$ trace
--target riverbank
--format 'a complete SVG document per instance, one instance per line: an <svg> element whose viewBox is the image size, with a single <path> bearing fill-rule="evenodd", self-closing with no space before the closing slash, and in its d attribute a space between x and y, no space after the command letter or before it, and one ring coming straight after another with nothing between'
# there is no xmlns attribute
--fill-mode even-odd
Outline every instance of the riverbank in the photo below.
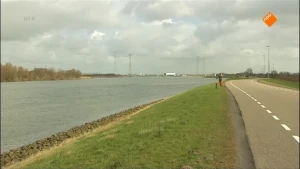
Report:
<svg viewBox="0 0 300 169"><path fill-rule="evenodd" d="M68 79L42 79L28 80L24 79L26 80L20 80L6 81L0 81L3 82L7 82L5 83L14 82L31 82L46 81L56 81L71 80L80 80L83 78L72 78Z"/></svg>
<svg viewBox="0 0 300 169"><path fill-rule="evenodd" d="M66 79L68 78L64 79L43 79L37 80L39 79L31 80L22 80L6 81L0 81L3 82L28 82L43 81L56 81L71 80L78 80L87 79L102 78L118 78L127 77L125 76L99 76L95 77L85 76L81 76L83 77L76 78Z"/></svg>
<svg viewBox="0 0 300 169"><path fill-rule="evenodd" d="M224 88L215 89L215 84L199 87L171 98L142 111L135 115L102 130L86 135L60 147L55 150L46 152L21 163L11 166L11 168L77 168L81 166L85 166L85 168L115 168L119 167L126 168L179 168L185 166L190 166L194 168L237 168L236 144L233 127L231 123L229 106L227 96Z"/></svg>
<svg viewBox="0 0 300 169"><path fill-rule="evenodd" d="M156 101L146 104L139 106L117 113L111 115L89 123L85 123L84 125L78 126L62 132L56 134L41 140L39 140L34 143L15 149L9 151L1 154L1 167L10 165L24 160L30 157L58 146L74 138L77 138L81 136L91 132L103 126L110 124L130 115L156 103L163 100L163 99Z"/></svg>

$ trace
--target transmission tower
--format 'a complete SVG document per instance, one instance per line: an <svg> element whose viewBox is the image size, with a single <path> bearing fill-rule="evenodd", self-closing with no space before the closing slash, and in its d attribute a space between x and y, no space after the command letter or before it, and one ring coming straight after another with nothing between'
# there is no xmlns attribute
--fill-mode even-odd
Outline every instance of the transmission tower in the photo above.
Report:
<svg viewBox="0 0 300 169"><path fill-rule="evenodd" d="M117 63L116 58L117 60L116 56L116 52L114 52L114 74L118 73L117 72Z"/></svg>
<svg viewBox="0 0 300 169"><path fill-rule="evenodd" d="M196 56L196 62L197 60L196 65L197 63L196 68L196 74L198 77L199 73L199 56Z"/></svg>
<svg viewBox="0 0 300 169"><path fill-rule="evenodd" d="M205 61L206 57L202 57L199 59L204 61L202 62L203 64L202 68L203 70L202 71L205 76ZM197 66L198 66L198 62L199 58L197 56ZM198 67L196 68L198 69Z"/></svg>
<svg viewBox="0 0 300 169"><path fill-rule="evenodd" d="M203 62L203 68L202 66L203 70L202 69L203 73L204 77L206 74L206 62L205 62L207 58L207 56L203 56L199 59L203 60L202 64ZM212 58L214 57L210 57L208 58Z"/></svg>
<svg viewBox="0 0 300 169"><path fill-rule="evenodd" d="M132 54L130 54L128 55L129 59L129 66L128 75L131 76L132 74L131 60L131 58Z"/></svg>

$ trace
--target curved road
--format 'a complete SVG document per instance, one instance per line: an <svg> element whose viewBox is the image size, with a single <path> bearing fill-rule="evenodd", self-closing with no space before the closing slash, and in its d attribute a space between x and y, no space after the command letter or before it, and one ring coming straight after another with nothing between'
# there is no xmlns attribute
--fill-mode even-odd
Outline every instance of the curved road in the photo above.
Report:
<svg viewBox="0 0 300 169"><path fill-rule="evenodd" d="M270 86L258 82L254 80L233 80L225 83L234 96L238 104L242 114L249 143L257 169L294 169L299 168L299 91Z"/></svg>

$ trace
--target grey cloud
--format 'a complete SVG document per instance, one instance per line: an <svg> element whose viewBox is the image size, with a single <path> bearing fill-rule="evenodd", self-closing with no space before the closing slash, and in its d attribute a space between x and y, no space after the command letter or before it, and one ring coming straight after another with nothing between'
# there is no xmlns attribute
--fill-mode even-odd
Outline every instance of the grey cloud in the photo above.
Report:
<svg viewBox="0 0 300 169"><path fill-rule="evenodd" d="M237 20L246 19L262 19L264 15L268 12L273 12L277 16L287 17L292 17L299 12L299 0L288 0L284 1L278 0L271 1L267 0L240 0L242 1L234 0L228 0L224 1L214 0L204 0L200 1L173 1L161 2L157 1L145 2L140 2L139 9L135 10L138 15L140 14L144 19L151 20L159 20L167 18L187 16L192 16L183 12L182 13L183 7L196 17L199 17L200 19L209 20L214 19L218 21L226 20L231 19ZM156 8L151 7L156 4ZM139 3L135 1L131 3Z"/></svg>
<svg viewBox="0 0 300 169"><path fill-rule="evenodd" d="M266 44L271 46L271 57L279 71L298 71L298 62L297 51L299 51L299 12L298 1L294 0L280 1L257 1L244 0L239 3L235 1L208 1L130 1L126 3L105 1L57 1L41 2L35 1L2 2L2 36L1 40L2 48L1 53L2 61L8 61L30 67L46 65L65 69L74 67L85 72L113 72L113 61L112 56L117 52L119 73L128 73L128 54L132 53L133 72L158 72L173 71L189 73L194 73L196 68L196 56L207 56L206 72L230 72L243 71L249 67L253 67L255 71L259 71L258 67L262 65L262 55L266 53ZM269 28L262 21L262 17L270 10L279 18L276 24ZM89 35L95 31L105 33L105 36L98 39L91 40ZM159 21L171 19L178 24L159 23L154 25L153 21ZM24 22L24 16L35 16L35 22ZM47 38L43 37L47 34L53 35ZM199 72L203 70L201 61ZM115 31L119 32L117 37Z"/></svg>
<svg viewBox="0 0 300 169"><path fill-rule="evenodd" d="M157 20L161 20L174 17L179 16L182 14L182 2L180 1L169 1L163 2L155 0L156 1L132 1L128 3L122 12L126 14L136 13L137 16L141 18L141 20L152 21Z"/></svg>
<svg viewBox="0 0 300 169"><path fill-rule="evenodd" d="M67 29L72 30L76 30L84 27L84 29L97 29L102 28L109 29L119 25L118 21L114 18L108 18L110 11L109 9L110 5L108 2L90 1L86 3L82 1L73 1L71 4L71 1L50 1L46 2L32 1L14 1L12 2L6 2L2 3L1 7L2 15L1 32L2 36L1 40L28 40L28 38L47 32L55 30ZM26 20L25 17L31 17L35 19Z"/></svg>

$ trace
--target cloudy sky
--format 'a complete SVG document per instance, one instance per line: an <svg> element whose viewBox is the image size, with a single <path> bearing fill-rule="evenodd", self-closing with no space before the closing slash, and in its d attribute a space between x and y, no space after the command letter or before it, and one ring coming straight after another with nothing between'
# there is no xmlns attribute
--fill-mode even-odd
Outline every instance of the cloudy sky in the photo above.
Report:
<svg viewBox="0 0 300 169"><path fill-rule="evenodd" d="M134 0L127 1L93 0L49 0L45 1L5 0L1 2L1 63L8 62L31 69L35 67L51 67L65 69L77 68L86 73L92 72L103 73L109 73L114 72L114 52L117 57L117 73L127 74L129 60L128 55L132 53L132 73L157 73L169 72L184 73L196 73L197 57L206 57L205 61L199 58L199 73L227 72L232 73L245 71L249 67L256 72L263 72L265 54L266 58L266 72L268 50L266 46L270 45L270 65L278 71L284 71L299 72L299 0L196 0L192 1L182 0L168 0L156 1ZM269 27L261 20L268 12L272 12L278 19L274 25Z"/></svg>

